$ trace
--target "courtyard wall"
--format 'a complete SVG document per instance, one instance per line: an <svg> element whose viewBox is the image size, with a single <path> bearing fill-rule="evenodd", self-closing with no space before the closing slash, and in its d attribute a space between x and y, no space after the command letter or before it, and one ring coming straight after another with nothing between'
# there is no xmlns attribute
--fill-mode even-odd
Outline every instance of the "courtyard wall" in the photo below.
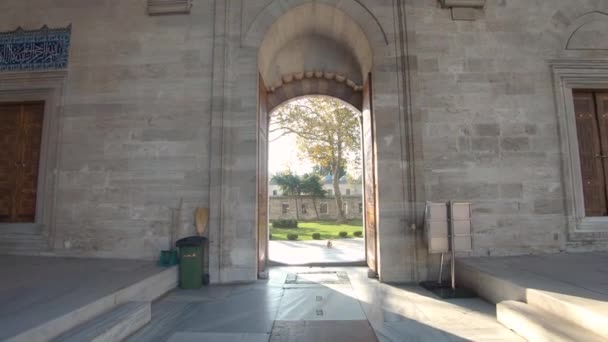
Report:
<svg viewBox="0 0 608 342"><path fill-rule="evenodd" d="M56 255L154 259L169 244L171 227L179 221L178 236L192 235L195 207L210 207L209 271L213 282L252 281L257 278L256 221L256 166L257 52L266 29L283 12L309 1L301 0L220 1L197 0L188 15L147 16L146 1L21 0L0 2L0 33L21 27L29 29L72 26L71 50L58 124L57 162L52 223L44 230ZM606 32L590 36L568 50L565 44L578 18L596 11L598 19L608 12L608 2L596 0L487 0L483 9L474 9L475 21L452 20L452 12L433 0L367 0L353 1L323 0L317 2L339 8L361 25L373 48L373 104L376 128L379 271L382 282L410 282L427 279L437 269L437 257L428 255L423 239L423 216L425 201L464 200L473 203L473 252L475 256L509 255L607 249L608 231L580 232L573 228L563 165L568 156L560 146L564 138L560 130L551 60L558 59L608 61L604 40ZM180 220L172 214L183 198Z"/></svg>

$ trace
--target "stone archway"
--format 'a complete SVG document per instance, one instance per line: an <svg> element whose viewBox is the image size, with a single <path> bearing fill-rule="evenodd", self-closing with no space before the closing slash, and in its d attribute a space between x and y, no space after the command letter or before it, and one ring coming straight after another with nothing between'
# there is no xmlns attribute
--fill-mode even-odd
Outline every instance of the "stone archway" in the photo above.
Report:
<svg viewBox="0 0 608 342"><path fill-rule="evenodd" d="M270 89L279 102L292 96L313 93L302 84L296 81L299 73L323 71L323 77L312 88L322 95L328 81L337 82L354 93L364 93L366 84L369 88L368 100L373 111L373 130L378 138L374 140L376 168L376 210L378 238L376 242L378 275L383 282L415 281L426 276L426 258L419 240L420 230L410 229L422 215L418 209L417 193L421 193L421 169L415 162L421 159L420 150L414 147L414 141L421 139L416 132L417 119L413 115L408 88L409 70L405 35L407 29L401 15L405 10L404 2L396 1L391 5L387 4L336 0L271 0L264 3L255 1L239 2L219 2L215 8L214 59L213 88L210 159L210 227L209 266L212 282L244 282L257 278L261 253L259 223L260 166L259 158L263 150L265 115L259 115L263 98ZM294 18L287 28L275 32L275 43L282 37L305 38L317 45L312 56L319 56L319 51L330 54L321 48L322 40L339 43L339 50L349 55L348 65L354 68L337 69L343 65L329 63L319 67L324 60L312 59L300 49L302 60L315 63L297 63L298 69L281 68L270 74L260 68L260 48L272 27L284 15L301 6L323 9L321 16L336 28L317 30L323 24L305 25L305 17ZM289 40L282 41L270 56L290 52L281 50ZM356 53L366 40L369 47L366 54ZM273 82L266 79L283 80L283 86L272 89ZM352 24L357 30L344 29L342 19ZM308 35L287 35L292 31L302 32L304 26ZM292 82L285 87L284 77ZM420 264L423 273L417 273Z"/></svg>
<svg viewBox="0 0 608 342"><path fill-rule="evenodd" d="M366 243L366 257L369 268L375 274L378 270L376 229L377 225L376 176L375 130L372 113L371 74L373 55L371 45L361 27L351 18L338 8L318 3L308 3L288 10L267 29L258 51L259 90L258 127L258 177L257 191L258 211L258 270L260 278L265 276L268 252L268 137L269 113L278 105L288 100L305 95L326 95L338 98L361 110L363 117L364 188Z"/></svg>
<svg viewBox="0 0 608 342"><path fill-rule="evenodd" d="M351 80L342 75L337 75L333 73L325 73L321 71L306 71L282 77L282 84L277 87L273 86L269 89L265 89L268 93L268 107L270 112L281 104L295 98L312 94L319 95L324 95L337 98L347 103L360 110L362 106L362 93L363 87L356 84Z"/></svg>

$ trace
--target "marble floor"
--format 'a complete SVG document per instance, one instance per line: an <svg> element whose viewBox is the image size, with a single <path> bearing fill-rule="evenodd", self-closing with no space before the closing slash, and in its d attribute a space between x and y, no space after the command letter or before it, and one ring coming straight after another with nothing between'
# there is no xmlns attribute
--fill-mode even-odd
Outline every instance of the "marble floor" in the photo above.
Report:
<svg viewBox="0 0 608 342"><path fill-rule="evenodd" d="M490 274L502 279L506 279L524 288L532 288L567 295L572 297L593 299L608 303L608 252L595 252L593 253L567 253L544 255L535 255L486 258L463 258L458 260L458 264Z"/></svg>
<svg viewBox="0 0 608 342"><path fill-rule="evenodd" d="M494 306L480 299L441 300L417 286L397 286L380 283L376 280L367 278L367 271L365 267L320 268L298 267L273 267L269 279L250 284L223 286L210 286L197 290L175 290L154 303L152 309L152 321L145 327L130 337L128 341L164 341L179 342L202 341L238 341L247 342L270 341L274 342L407 341L522 341L517 335L496 322Z"/></svg>
<svg viewBox="0 0 608 342"><path fill-rule="evenodd" d="M351 238L349 239L340 239L332 240L332 248L327 248L327 240L297 241L269 241L269 256L271 263L282 265L304 265L327 264L334 264L365 265L365 242L363 238Z"/></svg>
<svg viewBox="0 0 608 342"><path fill-rule="evenodd" d="M1 341L68 313L94 301L160 272L165 270L148 261L97 259L85 259L27 256L7 256L0 257L0 341Z"/></svg>

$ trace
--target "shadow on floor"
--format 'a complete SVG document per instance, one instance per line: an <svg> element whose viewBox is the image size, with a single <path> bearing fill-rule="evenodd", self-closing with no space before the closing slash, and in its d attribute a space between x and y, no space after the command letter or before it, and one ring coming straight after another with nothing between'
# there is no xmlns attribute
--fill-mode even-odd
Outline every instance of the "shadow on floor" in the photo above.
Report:
<svg viewBox="0 0 608 342"><path fill-rule="evenodd" d="M416 287L399 287L382 284L366 277L367 268L331 268L275 267L270 269L270 279L249 284L205 287L199 290L177 290L153 304L153 321L127 341L259 341L288 342L328 341L332 342L349 341L459 341L491 338L495 341L504 340L520 341L518 337L495 321L493 307L479 299L451 303L432 298ZM333 274L339 272L347 273L347 283L331 281ZM306 281L298 282L298 274L306 274ZM315 283L309 279L321 279Z"/></svg>

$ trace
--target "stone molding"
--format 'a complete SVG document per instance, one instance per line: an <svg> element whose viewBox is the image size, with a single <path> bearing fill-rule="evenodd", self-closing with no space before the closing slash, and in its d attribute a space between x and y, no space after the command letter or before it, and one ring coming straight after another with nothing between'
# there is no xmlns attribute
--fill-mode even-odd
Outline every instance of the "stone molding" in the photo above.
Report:
<svg viewBox="0 0 608 342"><path fill-rule="evenodd" d="M191 10L192 6L192 0L147 0L147 13L150 15L157 15L180 14L189 14Z"/></svg>
<svg viewBox="0 0 608 342"><path fill-rule="evenodd" d="M560 141L560 147L562 158L564 196L567 215L568 235L569 241L576 241L604 239L608 237L608 217L586 217L585 213L578 142L576 126L573 93L573 89L608 89L608 59L588 59L567 58L548 61L552 71Z"/></svg>
<svg viewBox="0 0 608 342"><path fill-rule="evenodd" d="M49 247L54 248L55 224L54 226L55 188L57 176L57 168L59 157L58 145L61 140L59 121L62 115L64 89L68 74L66 70L55 70L51 71L15 72L0 73L0 102L4 101L9 102L44 101L45 105L39 171L36 205L36 215L34 223L0 223L0 230L13 226L29 227L42 226L42 235L48 238Z"/></svg>
<svg viewBox="0 0 608 342"><path fill-rule="evenodd" d="M486 0L440 0L443 7L448 8L460 7L471 8L482 8L485 6Z"/></svg>
<svg viewBox="0 0 608 342"><path fill-rule="evenodd" d="M334 80L339 83L344 83L354 91L361 92L364 86L358 84L345 76L338 73L331 72L317 71L304 71L301 72L283 75L281 79L267 89L271 93L284 85L291 83L295 81L299 81L303 79L307 79L314 78L319 79Z"/></svg>
<svg viewBox="0 0 608 342"><path fill-rule="evenodd" d="M604 48L588 47L580 48L572 47L571 44L575 37L585 25L601 21L608 21L608 13L599 11L594 11L582 15L572 22L567 29L563 45L563 49L572 51L593 50L607 50Z"/></svg>
<svg viewBox="0 0 608 342"><path fill-rule="evenodd" d="M486 0L439 0L443 8L450 8L452 12L452 20L465 20L472 21L476 19L478 10L483 8L485 6Z"/></svg>

